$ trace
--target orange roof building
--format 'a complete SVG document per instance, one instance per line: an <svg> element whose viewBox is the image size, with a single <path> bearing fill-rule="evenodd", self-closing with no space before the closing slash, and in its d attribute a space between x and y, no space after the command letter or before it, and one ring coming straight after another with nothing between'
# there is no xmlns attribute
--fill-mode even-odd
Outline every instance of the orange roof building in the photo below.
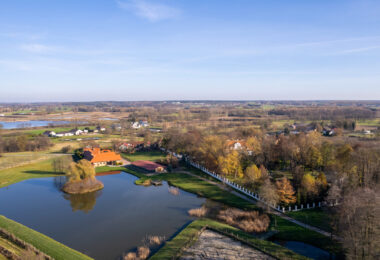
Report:
<svg viewBox="0 0 380 260"><path fill-rule="evenodd" d="M112 151L107 149L93 148L85 148L84 151L84 159L86 159L92 163L95 167L100 166L110 165L114 165L122 161L122 159L120 155Z"/></svg>

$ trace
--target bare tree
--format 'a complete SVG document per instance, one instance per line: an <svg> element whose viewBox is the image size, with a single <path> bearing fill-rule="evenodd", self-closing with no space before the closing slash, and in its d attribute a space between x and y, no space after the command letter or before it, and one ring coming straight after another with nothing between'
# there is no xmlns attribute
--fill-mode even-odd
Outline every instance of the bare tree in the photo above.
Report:
<svg viewBox="0 0 380 260"><path fill-rule="evenodd" d="M373 189L365 188L360 188L348 194L343 198L342 202L337 208L338 231L343 240L343 246L345 247L348 259L378 259L380 256L380 217L380 194Z"/></svg>

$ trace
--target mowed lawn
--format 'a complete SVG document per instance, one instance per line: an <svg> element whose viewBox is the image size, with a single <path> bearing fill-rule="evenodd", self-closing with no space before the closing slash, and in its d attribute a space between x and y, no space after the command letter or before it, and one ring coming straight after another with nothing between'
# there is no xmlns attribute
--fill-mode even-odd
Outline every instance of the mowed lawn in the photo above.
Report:
<svg viewBox="0 0 380 260"><path fill-rule="evenodd" d="M57 176L57 175L53 170L52 163L53 159L50 159L37 162L12 168L0 170L0 188L22 181L27 179L36 178L48 177ZM70 154L66 156L71 156ZM67 155L62 155L65 156Z"/></svg>
<svg viewBox="0 0 380 260"><path fill-rule="evenodd" d="M66 246L56 241L49 237L27 227L21 224L11 220L5 217L0 215L0 228L2 228L13 234L20 239L32 245L41 251L54 258L58 260L62 259L63 260L67 259L74 260L88 260L92 259L92 258Z"/></svg>
<svg viewBox="0 0 380 260"><path fill-rule="evenodd" d="M150 151L148 152L136 152L132 154L122 154L122 157L128 160L129 161L135 161L144 160L151 161L155 161L166 158L166 154L163 153L159 151Z"/></svg>

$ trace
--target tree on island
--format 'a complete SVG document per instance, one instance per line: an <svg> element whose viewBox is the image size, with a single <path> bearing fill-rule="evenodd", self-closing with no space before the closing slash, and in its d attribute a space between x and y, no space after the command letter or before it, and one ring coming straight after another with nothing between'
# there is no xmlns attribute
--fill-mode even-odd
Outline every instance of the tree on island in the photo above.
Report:
<svg viewBox="0 0 380 260"><path fill-rule="evenodd" d="M71 163L68 170L66 172L67 183L63 187L63 191L67 193L74 194L85 193L94 191L102 189L104 187L103 183L96 179L96 175L95 170L91 163L84 158L76 163L74 162Z"/></svg>

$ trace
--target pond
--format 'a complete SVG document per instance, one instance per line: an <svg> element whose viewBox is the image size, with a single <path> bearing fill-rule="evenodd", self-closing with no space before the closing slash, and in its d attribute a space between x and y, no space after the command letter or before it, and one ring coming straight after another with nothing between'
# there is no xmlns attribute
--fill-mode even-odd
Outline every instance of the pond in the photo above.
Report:
<svg viewBox="0 0 380 260"><path fill-rule="evenodd" d="M62 183L62 178L42 178L28 180L0 189L0 214L19 222L96 259L119 259L123 253L134 249L142 244L142 240L148 235L164 236L168 240L193 219L186 213L189 209L201 206L206 200L195 195L181 190L179 195L175 196L168 191L168 185L165 181L162 186L153 186L147 187L135 185L136 176L121 172L96 177L104 183L104 189L97 192L80 195L70 195L62 193L58 188Z"/></svg>
<svg viewBox="0 0 380 260"><path fill-rule="evenodd" d="M18 121L12 122L0 121L0 125L1 124L3 129L11 129L22 128L39 127L53 125L63 125L73 123L69 121L43 121L35 120L31 120L29 121Z"/></svg>
<svg viewBox="0 0 380 260"><path fill-rule="evenodd" d="M327 251L321 249L305 243L296 241L280 241L276 240L272 242L274 242L283 246L299 254L303 255L312 259L316 259L320 260L325 259L331 259L331 260L335 259L335 256Z"/></svg>

